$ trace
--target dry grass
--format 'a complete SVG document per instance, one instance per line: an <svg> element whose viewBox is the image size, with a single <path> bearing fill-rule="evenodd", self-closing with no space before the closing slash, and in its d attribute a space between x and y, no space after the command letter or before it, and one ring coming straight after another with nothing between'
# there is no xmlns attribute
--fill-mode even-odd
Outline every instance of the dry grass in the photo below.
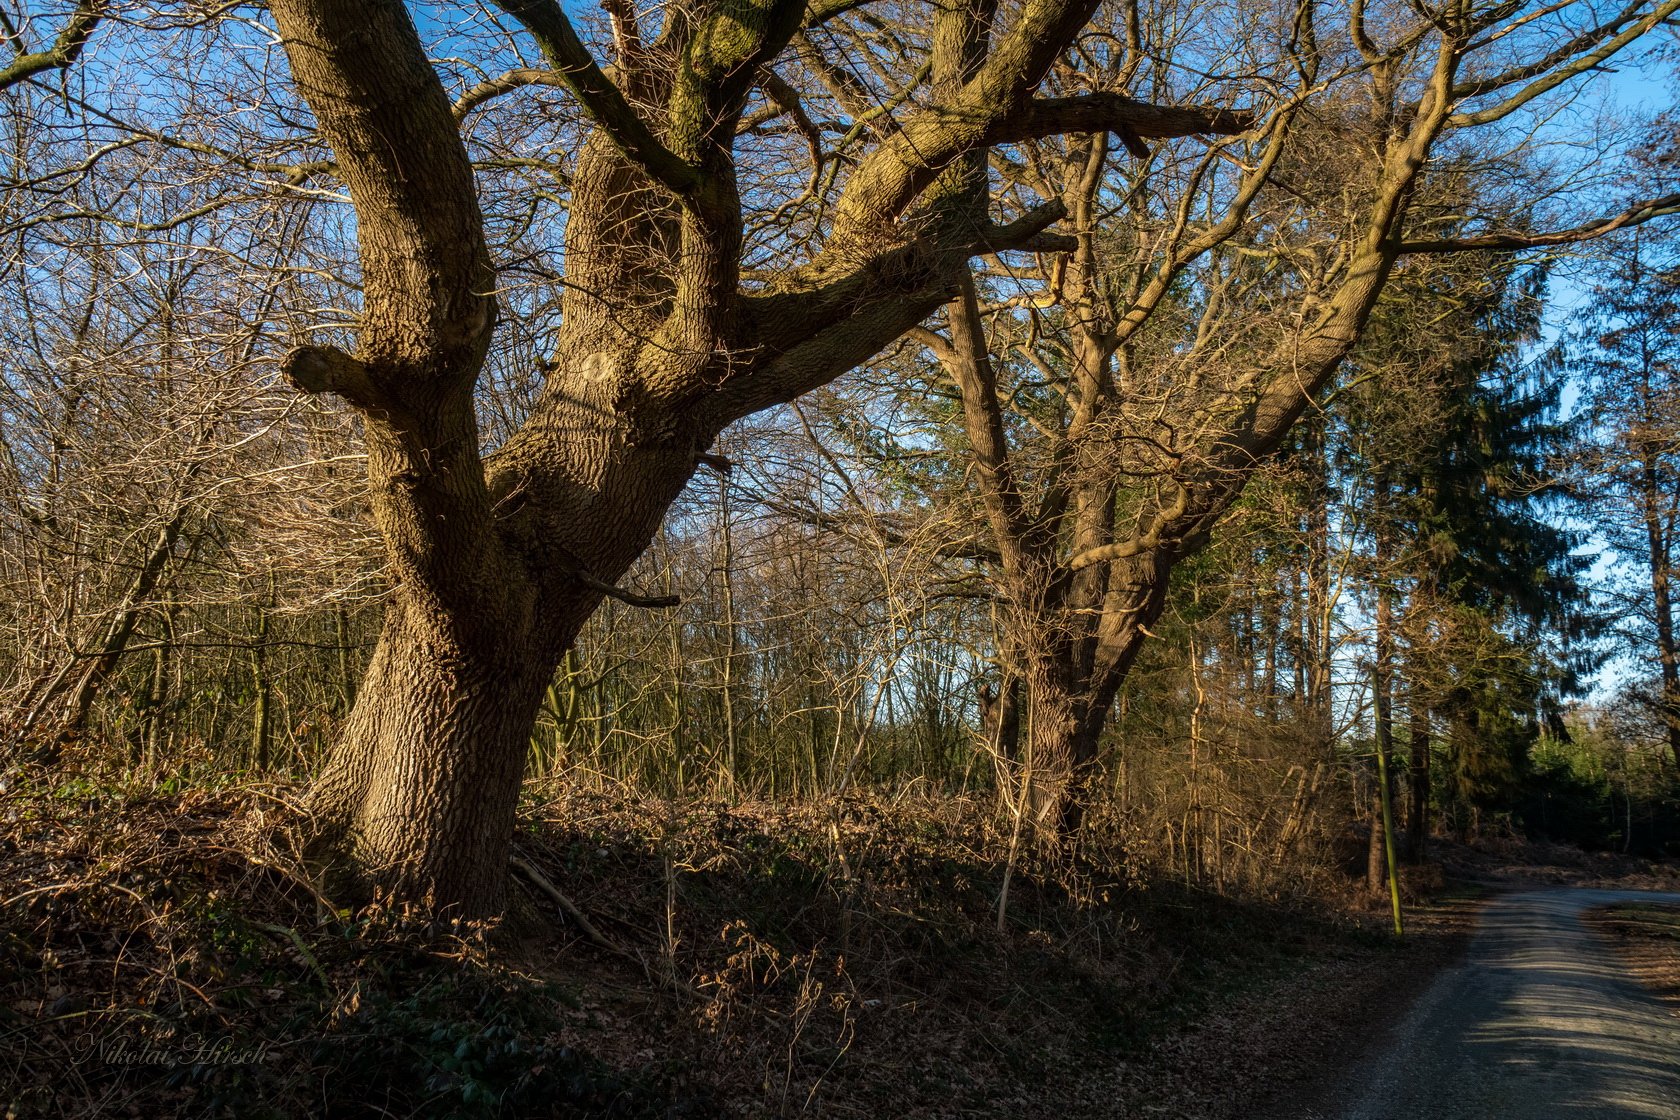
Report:
<svg viewBox="0 0 1680 1120"><path fill-rule="evenodd" d="M1432 960L1440 939L1393 945L1364 917L1299 898L1287 906L1221 897L1114 871L1127 865L1118 841L1095 842L1077 857L1018 868L1003 936L995 927L1007 836L977 802L867 798L795 806L729 805L535 789L522 814L518 848L534 870L566 894L571 914L544 889L524 888L499 929L439 928L376 909L350 914L321 898L287 842L294 790L277 783L168 793L101 788L58 774L15 774L0 813L1 1097L17 1116L334 1115L515 1116L1237 1116L1304 1044L1288 1028L1357 1003L1363 982Z"/></svg>
<svg viewBox="0 0 1680 1120"><path fill-rule="evenodd" d="M1680 865L1612 852L1590 852L1562 844L1513 838L1487 838L1467 845L1439 839L1433 842L1432 851L1451 879L1510 888L1552 885L1647 890L1680 890Z"/></svg>

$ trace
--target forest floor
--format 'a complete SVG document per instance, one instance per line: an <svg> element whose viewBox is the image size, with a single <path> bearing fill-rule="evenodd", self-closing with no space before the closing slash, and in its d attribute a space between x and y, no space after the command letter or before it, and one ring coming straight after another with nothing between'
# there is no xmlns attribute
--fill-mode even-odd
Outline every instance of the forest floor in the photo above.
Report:
<svg viewBox="0 0 1680 1120"><path fill-rule="evenodd" d="M1367 1044L1462 946L1480 899L1518 879L1675 887L1680 875L1661 866L1534 845L1441 846L1447 879L1421 875L1430 897L1413 900L1403 940L1385 931L1386 912L1334 877L1290 898L1258 898L1103 870L1128 865L1122 850L1088 850L1050 865L1006 866L1007 843L980 802L868 797L777 807L535 790L521 812L518 893L499 928L440 927L376 908L350 914L319 895L292 852L295 788L277 784L140 791L63 775L13 770L0 788L0 1100L9 1117L186 1116L1145 1117L1225 1119L1286 1107ZM996 905L1007 875L1011 889L1000 933Z"/></svg>

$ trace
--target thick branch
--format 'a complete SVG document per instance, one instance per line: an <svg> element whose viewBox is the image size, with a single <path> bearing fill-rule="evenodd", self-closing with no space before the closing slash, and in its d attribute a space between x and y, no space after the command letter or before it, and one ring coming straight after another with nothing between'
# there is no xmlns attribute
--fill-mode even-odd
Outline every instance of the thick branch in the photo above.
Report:
<svg viewBox="0 0 1680 1120"><path fill-rule="evenodd" d="M1190 489L1181 487L1172 505L1156 511L1150 521L1149 527L1126 539L1092 547L1071 557L1066 564L1068 573L1076 573L1093 566L1131 558L1159 547L1164 543L1180 539L1185 532L1191 509Z"/></svg>
<svg viewBox="0 0 1680 1120"><path fill-rule="evenodd" d="M445 382L464 395L476 376L495 318L494 285L473 173L445 93L400 0L365 0L352 6L328 0L270 0L299 89L312 108L350 192L356 212L365 308L359 333L360 360L419 380Z"/></svg>
<svg viewBox="0 0 1680 1120"><path fill-rule="evenodd" d="M1617 215L1593 220L1568 229L1541 233L1504 232L1458 238L1404 241L1398 250L1404 254L1441 254L1476 251L1510 251L1583 242L1623 229L1637 226L1654 218L1680 213L1680 192L1638 203Z"/></svg>
<svg viewBox="0 0 1680 1120"><path fill-rule="evenodd" d="M1115 93L1102 92L1073 97L1029 100L1021 109L998 120L986 134L986 143L1006 143L1061 134L1089 132L1112 132L1119 136L1135 156L1147 156L1148 150L1141 145L1141 138L1165 139L1196 135L1237 135L1253 127L1258 117L1251 111L1201 106L1165 106L1135 100Z"/></svg>
<svg viewBox="0 0 1680 1120"><path fill-rule="evenodd" d="M820 283L811 282L796 271L782 272L776 279L789 289L743 296L743 307L756 325L755 335L761 352L772 359L807 343L818 333L841 325L880 302L897 300L938 280L939 263L924 242L911 241L872 255ZM929 314L949 296L937 297L922 315ZM907 326L920 321L920 315Z"/></svg>
<svg viewBox="0 0 1680 1120"><path fill-rule="evenodd" d="M472 167L448 98L402 0L268 0L299 90L312 109L354 203L363 298L355 357L309 346L289 356L285 369L295 385L339 393L364 407L369 485L366 492L400 596L455 624L450 640L492 648L505 637L505 620L527 592L519 568L508 560L485 481L472 394L496 320L495 284Z"/></svg>
<svg viewBox="0 0 1680 1120"><path fill-rule="evenodd" d="M718 427L772 405L790 401L870 359L924 320L953 294L950 279L932 271L919 269L902 253L891 253L886 258L907 271L895 277L883 273L880 260L820 291L747 300L761 322L760 340L773 340L760 362L729 378L709 402Z"/></svg>
<svg viewBox="0 0 1680 1120"><path fill-rule="evenodd" d="M299 391L314 395L328 393L336 395L362 409L377 407L377 396L366 365L335 347L304 346L289 353L281 366L282 375Z"/></svg>
<svg viewBox="0 0 1680 1120"><path fill-rule="evenodd" d="M1018 22L988 56L983 67L957 91L911 116L895 134L883 142L859 165L835 211L835 241L878 238L880 230L894 222L941 173L963 155L989 144L988 136L1021 108L1027 96L1043 79L1052 64L1090 18L1097 0L1026 0Z"/></svg>
<svg viewBox="0 0 1680 1120"><path fill-rule="evenodd" d="M807 290L746 297L743 301L758 324L757 335L763 357L760 364L734 378L723 390L730 420L748 411L792 399L876 354L955 296L960 286L955 267L967 256L1013 251L1063 252L1076 246L1073 238L1048 232L1046 228L1065 216L1065 205L1058 199L1036 207L1009 224L983 228L971 243L941 254L919 240L896 246L822 286Z"/></svg>
<svg viewBox="0 0 1680 1120"><path fill-rule="evenodd" d="M1005 571L1018 579L1025 573L1027 522L1011 459L996 379L970 273L963 271L958 296L946 308L951 344L937 353L948 375L957 387L963 404L964 424L978 478L981 497Z"/></svg>
<svg viewBox="0 0 1680 1120"><path fill-rule="evenodd" d="M19 55L0 72L0 89L7 89L47 70L66 69L76 61L102 17L106 8L105 0L80 0L76 9L71 15L50 49L38 52L20 51Z"/></svg>
<svg viewBox="0 0 1680 1120"><path fill-rule="evenodd" d="M803 26L808 27L816 27L842 14L865 6L874 0L811 0L806 9Z"/></svg>
<svg viewBox="0 0 1680 1120"><path fill-rule="evenodd" d="M1078 239L1072 236L1048 233L1048 227L1066 216L1066 205L1058 199L1039 206L1006 225L992 225L987 227L971 248L972 253L994 253L1011 251L1072 252L1078 248Z"/></svg>

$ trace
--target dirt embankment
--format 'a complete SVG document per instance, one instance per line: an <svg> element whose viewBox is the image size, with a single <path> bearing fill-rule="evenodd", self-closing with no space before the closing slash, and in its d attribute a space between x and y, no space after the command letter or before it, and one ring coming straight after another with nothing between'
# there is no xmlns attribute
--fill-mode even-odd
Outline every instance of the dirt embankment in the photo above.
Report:
<svg viewBox="0 0 1680 1120"><path fill-rule="evenodd" d="M1669 891L1680 890L1680 864L1655 861L1636 856L1607 852L1590 852L1560 844L1510 839L1492 839L1467 845L1437 839L1432 854L1448 880L1495 890L1511 890L1544 886L1572 886L1611 889Z"/></svg>
<svg viewBox="0 0 1680 1120"><path fill-rule="evenodd" d="M1631 975L1671 1006L1680 1017L1680 905L1665 905L1629 903L1598 910L1588 915L1588 920L1611 944Z"/></svg>
<svg viewBox="0 0 1680 1120"><path fill-rule="evenodd" d="M1123 852L1096 852L1070 864L1017 866L1000 934L997 908L1008 836L994 834L982 805L870 800L776 808L573 794L529 804L518 840L527 875L510 919L497 929L441 927L376 909L350 914L321 897L289 847L292 791L275 785L163 795L41 783L15 785L0 812L0 1099L20 1118L122 1116L885 1116L1248 1117L1269 1101L1288 1101L1361 1045L1461 944L1475 907L1468 895L1415 909L1404 941L1386 934L1384 912L1316 896L1249 900L1101 871L1124 865Z"/></svg>

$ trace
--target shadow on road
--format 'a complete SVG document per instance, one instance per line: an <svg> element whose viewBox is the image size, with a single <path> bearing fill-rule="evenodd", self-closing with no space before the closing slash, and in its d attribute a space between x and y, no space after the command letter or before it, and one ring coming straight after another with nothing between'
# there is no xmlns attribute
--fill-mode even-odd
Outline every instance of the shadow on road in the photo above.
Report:
<svg viewBox="0 0 1680 1120"><path fill-rule="evenodd" d="M1396 1031L1394 1046L1368 1063L1353 1082L1341 1120L1610 1120L1614 1118L1680 1120L1680 1017L1626 975L1610 949L1582 920L1584 910L1623 901L1669 901L1680 907L1680 894L1570 889L1513 894L1489 904L1465 962L1440 977Z"/></svg>

